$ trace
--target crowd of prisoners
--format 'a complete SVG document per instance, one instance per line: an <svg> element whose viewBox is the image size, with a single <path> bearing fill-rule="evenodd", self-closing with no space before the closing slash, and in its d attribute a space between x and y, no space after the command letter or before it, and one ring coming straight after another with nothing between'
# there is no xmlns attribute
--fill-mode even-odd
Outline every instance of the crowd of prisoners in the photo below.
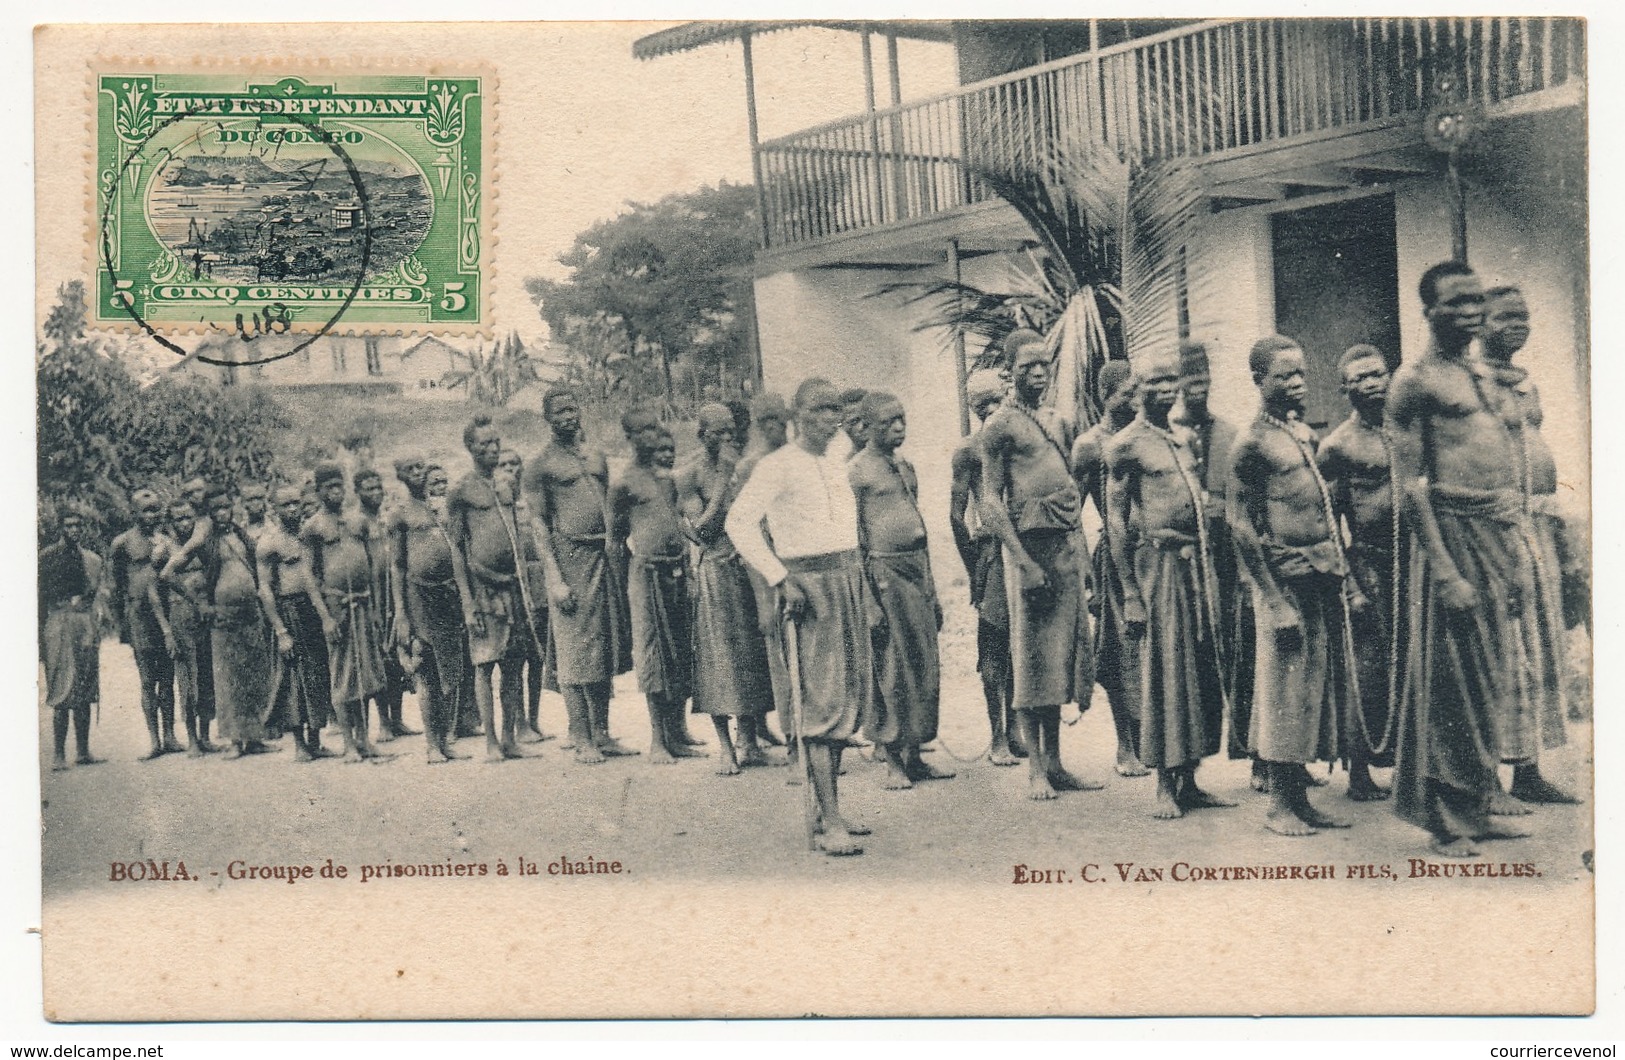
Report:
<svg viewBox="0 0 1625 1060"><path fill-rule="evenodd" d="M521 744L545 740L537 715L543 687L563 695L570 751L581 764L636 754L610 734L611 680L632 671L648 705L653 763L703 755L687 715L711 716L722 775L752 766L796 764L816 848L834 857L860 853L870 829L840 813L842 751L867 746L892 790L953 777L925 759L939 727L941 608L899 399L809 378L793 394L699 408L697 456L677 469L673 436L657 415L633 408L621 420L635 459L618 475L584 434L577 394L557 386L543 400L551 441L529 460L504 445L489 417L475 416L462 435L473 466L452 485L446 469L410 455L393 462L401 495L388 504L382 472L322 463L304 486L189 482L171 502L144 488L130 496L133 524L101 557L81 545L82 517L68 509L40 559L42 649L58 770L73 721L79 764L89 764L101 607L115 616L138 669L151 754L262 754L288 735L299 762L332 756L322 730L336 721L347 760L378 758L375 742L419 734L402 717L403 692L415 690L430 763L458 759L457 738L482 737L488 761L525 757ZM1542 437L1538 388L1513 360L1530 335L1529 305L1515 287L1485 288L1465 264L1442 262L1419 285L1430 342L1407 356L1357 344L1337 361L1351 414L1321 439L1305 424L1306 356L1292 338L1265 336L1248 353L1260 412L1243 426L1213 414L1207 348L1195 342L1106 364L1098 374L1099 421L1082 431L1049 399L1055 357L1040 334L1018 329L1002 341L1004 369L972 372L967 399L980 427L953 453L950 522L978 616L976 650L995 766L1025 765L1031 799L1101 787L1069 771L1060 758L1061 710L1105 689L1121 777L1156 776L1147 809L1157 820L1235 806L1198 785L1198 766L1212 755L1249 759L1266 829L1292 837L1350 825L1309 794L1329 783L1316 764L1343 765L1348 799L1391 802L1445 857L1476 857L1480 841L1520 837L1532 804L1577 801L1540 773L1541 753L1565 742L1565 631L1590 619L1586 564L1556 506L1556 465ZM1102 517L1092 553L1082 529L1086 502Z"/></svg>

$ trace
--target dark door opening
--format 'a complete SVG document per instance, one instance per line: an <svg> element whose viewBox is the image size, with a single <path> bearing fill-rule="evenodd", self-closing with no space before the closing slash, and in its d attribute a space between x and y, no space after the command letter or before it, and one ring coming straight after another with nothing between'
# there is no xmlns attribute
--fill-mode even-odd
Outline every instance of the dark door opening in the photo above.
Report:
<svg viewBox="0 0 1625 1060"><path fill-rule="evenodd" d="M1392 196L1386 193L1273 214L1272 229L1275 317L1277 333L1296 339L1304 351L1309 372L1306 420L1318 429L1345 419L1350 407L1339 392L1337 362L1347 347L1366 342L1383 351L1391 366L1398 364L1400 335L1395 214Z"/></svg>

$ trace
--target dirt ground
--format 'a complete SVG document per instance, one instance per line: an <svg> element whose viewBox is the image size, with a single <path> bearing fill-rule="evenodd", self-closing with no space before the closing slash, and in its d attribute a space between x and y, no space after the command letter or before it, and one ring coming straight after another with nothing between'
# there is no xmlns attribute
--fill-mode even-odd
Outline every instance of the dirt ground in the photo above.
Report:
<svg viewBox="0 0 1625 1060"><path fill-rule="evenodd" d="M1024 767L998 768L978 758L988 739L979 686L968 673L951 674L944 689L941 737L930 760L959 776L900 793L880 789L882 767L850 752L842 792L847 811L874 828L863 857L840 860L809 854L802 839L801 788L785 785L787 769L765 768L719 778L709 758L656 767L643 756L580 766L553 741L526 747L533 757L501 764L485 764L479 739L459 743L469 760L429 767L420 736L381 745L396 756L378 764L294 763L287 738L278 753L232 761L169 755L149 764L131 657L115 640L102 648L103 703L92 746L107 764L48 773L49 721L41 717L44 892L48 901L108 885L110 861L184 859L190 871L224 872L234 858L255 866L335 860L348 865L590 857L617 862L643 878L914 881L983 879L1008 884L1017 864L1076 872L1081 863L1194 864L1405 864L1408 857L1426 857L1423 834L1396 820L1386 804L1352 804L1343 797L1341 772L1317 796L1322 806L1353 819L1355 828L1298 840L1262 832L1262 799L1248 790L1246 763L1214 758L1201 768L1204 785L1241 805L1165 823L1148 819L1153 781L1119 778L1112 772L1110 719L1103 696L1063 731L1063 758L1077 773L1107 782L1105 789L1036 804L1024 799ZM1546 878L1579 879L1586 873L1593 825L1589 806L1541 808L1529 819L1536 836L1487 850L1495 860L1535 863ZM1569 745L1546 755L1546 772L1559 783L1586 794L1592 783L1591 725L1571 724ZM647 748L648 728L643 701L629 675L617 682L611 728L626 744ZM563 733L563 702L550 692L543 699L543 730ZM696 717L690 730L715 744L708 719ZM405 716L418 728L415 701L409 697ZM944 646L950 656L962 647L955 636Z"/></svg>

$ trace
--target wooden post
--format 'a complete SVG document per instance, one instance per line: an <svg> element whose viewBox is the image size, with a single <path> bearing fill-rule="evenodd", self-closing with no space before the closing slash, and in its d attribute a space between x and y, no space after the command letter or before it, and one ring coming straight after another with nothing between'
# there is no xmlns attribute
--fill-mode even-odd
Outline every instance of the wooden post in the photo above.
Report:
<svg viewBox="0 0 1625 1060"><path fill-rule="evenodd" d="M760 229L759 237L761 246L765 249L769 246L769 220L765 206L765 192L762 165L759 148L759 130L755 91L751 33L745 29L740 36L743 54L748 136Z"/></svg>
<svg viewBox="0 0 1625 1060"><path fill-rule="evenodd" d="M962 438L970 435L970 421L968 397L968 370L964 332L956 327L954 332L955 378L959 423ZM952 238L948 243L948 261L951 267L953 279L956 284L962 284L962 275L958 241ZM956 302L961 297L956 293Z"/></svg>
<svg viewBox="0 0 1625 1060"><path fill-rule="evenodd" d="M1459 150L1453 147L1449 152L1447 171L1447 188L1451 212L1452 250L1453 259L1464 264L1468 263L1468 244L1465 193L1459 170Z"/></svg>
<svg viewBox="0 0 1625 1060"><path fill-rule="evenodd" d="M889 123L891 163L888 176L890 201L893 205L896 220L903 219L908 198L904 191L905 144L903 119L901 113L893 113ZM897 34L889 30L886 34L890 107L896 112L901 105L900 71Z"/></svg>
<svg viewBox="0 0 1625 1060"><path fill-rule="evenodd" d="M868 175L873 195L871 224L883 224L886 220L886 205L882 195L878 131L875 115L877 109L871 31L865 27L861 34L862 59L864 68L865 104L868 121L867 125Z"/></svg>

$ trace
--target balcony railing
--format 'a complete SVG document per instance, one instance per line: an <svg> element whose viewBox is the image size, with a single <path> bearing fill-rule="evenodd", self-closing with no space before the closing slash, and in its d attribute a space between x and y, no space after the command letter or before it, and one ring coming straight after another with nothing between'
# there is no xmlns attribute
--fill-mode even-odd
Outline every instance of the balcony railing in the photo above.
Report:
<svg viewBox="0 0 1625 1060"><path fill-rule="evenodd" d="M1065 137L1102 145L1133 164L1198 156L1413 115L1426 110L1439 75L1453 74L1463 102L1486 105L1584 79L1585 25L1578 19L1481 17L1477 18L1220 20L1203 23L1021 71L928 99L835 122L760 144L765 237L772 249L813 242L848 232L941 214L995 198L993 190L975 174L1031 172L1048 146Z"/></svg>

